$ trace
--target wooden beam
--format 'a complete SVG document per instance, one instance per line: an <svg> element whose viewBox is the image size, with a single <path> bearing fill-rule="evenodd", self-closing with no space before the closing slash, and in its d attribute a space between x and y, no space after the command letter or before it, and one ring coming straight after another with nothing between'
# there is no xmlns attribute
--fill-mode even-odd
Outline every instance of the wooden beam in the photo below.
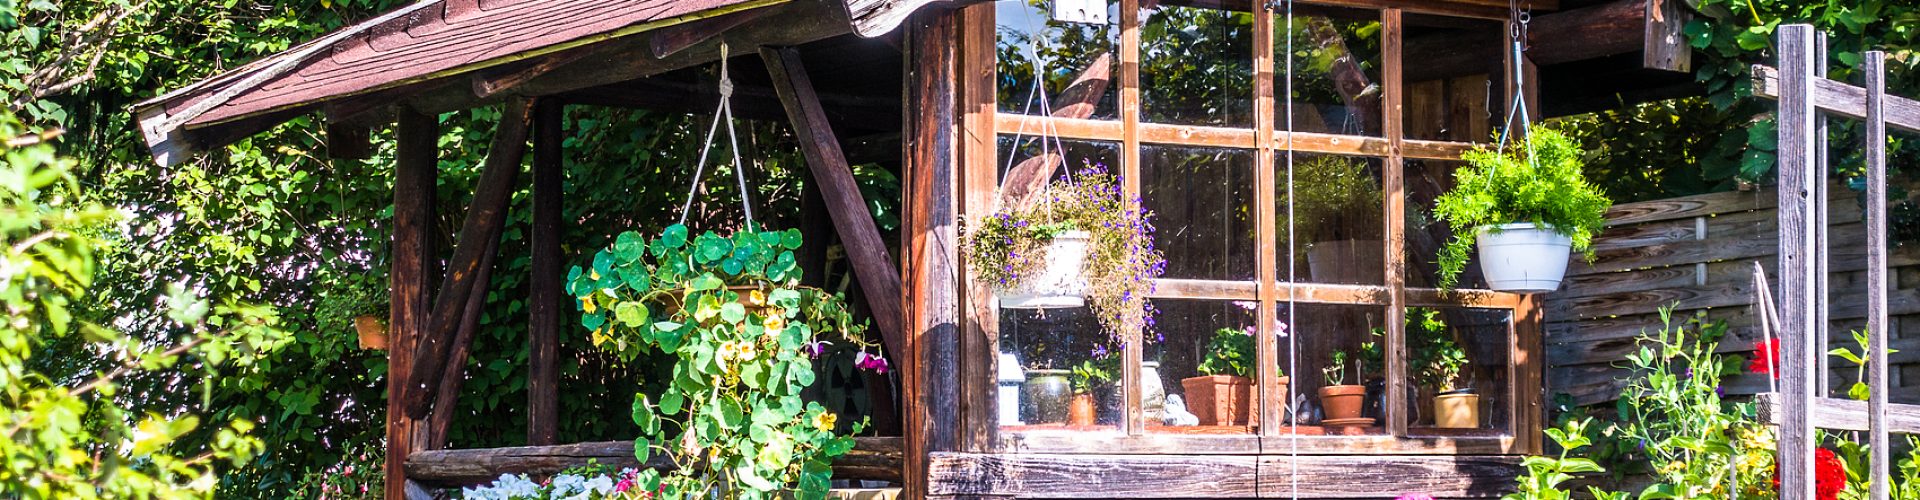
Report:
<svg viewBox="0 0 1920 500"><path fill-rule="evenodd" d="M1816 346L1810 344L1816 329L1828 326L1815 324L1813 312L1815 289L1813 236L1808 224L1812 221L1811 182L1815 156L1826 153L1815 149L1814 124L1818 118L1816 83L1824 79L1815 77L1814 31L1810 25L1782 25L1776 35L1781 71L1779 116L1778 195L1779 259L1778 294L1780 362L1777 368L1785 411L1779 422L1777 466L1783 498L1814 498L1814 448L1818 446L1810 413L1815 396L1813 367L1817 365Z"/></svg>
<svg viewBox="0 0 1920 500"><path fill-rule="evenodd" d="M960 47L960 58L957 62L959 131L957 149L960 208L963 220L983 220L995 209L995 190L999 184L998 140L993 131L993 118L997 113L996 61L997 57L996 13L993 4L979 4L962 9L956 42ZM997 361L999 349L999 327L998 302L970 262L960 263L963 288L959 293L962 325L959 335L961 418L957 451L981 452L994 451L999 431L999 406L997 395ZM1082 91L1097 94L1105 91L1088 88Z"/></svg>
<svg viewBox="0 0 1920 500"><path fill-rule="evenodd" d="M564 139L564 105L554 99L541 99L536 104L534 112L533 200L532 204L529 325L528 433L527 443L534 445L556 445L558 422L558 338L563 316L563 305L572 305L563 290L564 256L562 250L563 228L564 165L562 147Z"/></svg>
<svg viewBox="0 0 1920 500"><path fill-rule="evenodd" d="M1646 5L1645 35L1643 39L1643 58L1642 67L1682 73L1691 73L1691 57L1693 49L1683 30L1691 18L1691 10L1680 0L1649 0Z"/></svg>
<svg viewBox="0 0 1920 500"><path fill-rule="evenodd" d="M485 99L504 94L537 77L590 56L599 51L602 47L588 46L540 56L523 63L502 68L478 71L471 74L470 79L471 90L475 98Z"/></svg>
<svg viewBox="0 0 1920 500"><path fill-rule="evenodd" d="M927 496L927 453L955 450L960 425L958 383L951 375L959 371L958 344L961 325L961 272L958 253L960 204L955 192L961 181L956 149L958 60L959 15L951 11L928 10L916 15L904 29L907 33L905 107L908 112L903 133L907 141L903 202L904 308L907 320L905 369L906 451L904 492L910 500Z"/></svg>
<svg viewBox="0 0 1920 500"><path fill-rule="evenodd" d="M409 455L421 449L426 439L416 440L416 420L406 414L402 401L409 392L407 382L411 370L415 343L429 326L431 291L429 281L436 261L433 237L440 129L437 117L402 110L398 116L392 240L392 263L390 269L390 341L388 354L386 422L387 450L385 468L385 490L387 500L404 500L407 481L404 466Z"/></svg>
<svg viewBox="0 0 1920 500"><path fill-rule="evenodd" d="M1810 408L1812 427L1824 429L1851 431L1869 431L1869 407L1867 402L1823 397L1814 399ZM1885 423L1889 432L1897 434L1920 434L1920 405L1888 403L1886 408ZM1781 395L1776 393L1757 394L1755 400L1761 421L1780 425L1785 414Z"/></svg>
<svg viewBox="0 0 1920 500"><path fill-rule="evenodd" d="M1860 120L1866 118L1866 92L1863 88L1825 78L1814 78L1810 97L1819 111L1842 117ZM1888 94L1884 99L1884 115L1887 125L1908 132L1920 133L1920 101ZM1753 70L1753 95L1778 100L1783 93L1783 84L1780 79L1780 70L1762 65L1754 65Z"/></svg>
<svg viewBox="0 0 1920 500"><path fill-rule="evenodd" d="M935 453L930 460L928 495L978 495L1029 498L1265 498L1390 498L1413 490L1444 498L1495 497L1514 488L1512 478L1521 472L1518 456L1372 456L1304 455L1299 456L1004 454Z"/></svg>
<svg viewBox="0 0 1920 500"><path fill-rule="evenodd" d="M325 127L326 150L328 158L342 160L363 160L371 158L372 152L370 135L371 131L368 126L357 124L332 121L330 117Z"/></svg>
<svg viewBox="0 0 1920 500"><path fill-rule="evenodd" d="M1666 25L1653 26L1660 19L1649 18L1649 9L1658 9L1671 0L1616 0L1612 2L1567 11L1535 15L1529 29L1527 56L1542 65L1554 65L1646 50L1650 46L1665 46L1667 39L1649 40L1649 34L1668 29ZM1502 60L1511 58L1510 39L1505 29L1492 29L1482 32L1462 30L1413 38L1406 41L1407 82L1418 82L1485 73L1498 73ZM1690 48L1683 36L1675 40L1680 46L1665 49L1664 53L1676 55Z"/></svg>
<svg viewBox="0 0 1920 500"><path fill-rule="evenodd" d="M449 432L464 379L464 366L468 357L471 340L477 329L484 310L493 267L500 240L496 238L488 241L477 275L471 284L471 289L461 314L447 365L438 381L438 388L435 392L433 411L428 416L427 445L423 448L430 450L444 449L448 446Z"/></svg>
<svg viewBox="0 0 1920 500"><path fill-rule="evenodd" d="M901 285L900 276L848 166L797 51L791 48L762 48L761 54L793 126L815 182L819 183L837 232L841 239L877 326L881 331L890 359L905 360L904 313L901 304Z"/></svg>
<svg viewBox="0 0 1920 500"><path fill-rule="evenodd" d="M665 58L700 43L704 42L745 24L761 19L774 11L770 9L752 9L723 16L665 28L654 32L651 37L650 52L654 58Z"/></svg>
<svg viewBox="0 0 1920 500"><path fill-rule="evenodd" d="M502 474L550 475L571 467L585 465L590 461L606 466L621 467L639 467L643 465L635 459L633 440L539 446L427 451L416 454L405 463L408 476L427 484L449 486L480 484L497 479ZM834 479L857 479L899 481L902 456L902 439L895 437L855 437L855 449L833 462ZM645 466L666 470L673 468L669 457L654 453Z"/></svg>
<svg viewBox="0 0 1920 500"><path fill-rule="evenodd" d="M469 210L466 216L432 311L430 327L413 356L413 370L407 379L410 389L405 395L405 407L408 416L424 417L439 387L430 384L440 379L454 348L459 309L464 307L480 268L490 240L498 240L503 230L507 211L526 147L532 102L523 98L514 98L505 105Z"/></svg>

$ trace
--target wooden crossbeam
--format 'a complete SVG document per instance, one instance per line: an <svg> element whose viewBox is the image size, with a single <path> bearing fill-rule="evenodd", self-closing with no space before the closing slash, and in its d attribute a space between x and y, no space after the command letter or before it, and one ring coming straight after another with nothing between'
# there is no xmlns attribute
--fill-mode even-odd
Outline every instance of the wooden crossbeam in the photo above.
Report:
<svg viewBox="0 0 1920 500"><path fill-rule="evenodd" d="M497 479L501 474L553 474L570 467L585 465L591 460L601 465L617 467L638 467L643 465L636 460L632 441L608 441L559 445L425 451L412 455L405 463L408 478L427 484L449 486L477 484ZM903 445L900 437L855 437L855 449L833 462L834 478L899 481ZM672 465L667 456L655 453L645 465L658 469L670 469Z"/></svg>
<svg viewBox="0 0 1920 500"><path fill-rule="evenodd" d="M498 240L503 230L508 207L526 148L532 103L526 98L513 98L506 103L470 207L465 219L430 316L430 326L421 339L412 360L413 370L407 379L409 389L402 394L407 414L415 418L424 417L439 388L438 384L455 348L460 311L466 306L492 240Z"/></svg>
<svg viewBox="0 0 1920 500"><path fill-rule="evenodd" d="M1825 429L1855 431L1869 431L1868 402L1833 398L1815 398L1811 410L1811 416L1814 427ZM1888 403L1885 421L1889 432L1897 434L1920 434L1920 405ZM1779 424L1785 413L1780 394L1766 393L1755 396L1761 422Z"/></svg>
<svg viewBox="0 0 1920 500"><path fill-rule="evenodd" d="M1865 88L1825 78L1815 78L1812 87L1812 99L1819 110L1837 116L1855 119L1865 119L1867 114L1867 93ZM1909 132L1920 133L1920 101L1899 96L1887 95L1884 99L1883 115L1887 125ZM1783 91L1778 69L1764 65L1754 65L1752 73L1754 95L1777 100Z"/></svg>
<svg viewBox="0 0 1920 500"><path fill-rule="evenodd" d="M1284 498L1297 493L1300 498L1390 498L1413 490L1444 498L1488 497L1511 488L1522 457L1461 455L1439 456L1271 455L1150 455L1006 454L934 453L930 458L928 496L1050 498ZM1296 476L1313 480L1291 481Z"/></svg>
<svg viewBox="0 0 1920 500"><path fill-rule="evenodd" d="M761 54L794 129L815 181L819 183L836 230L841 239L877 326L880 330L889 356L897 362L904 359L904 314L901 304L902 293L900 273L873 221L872 216L860 192L797 51L791 48L763 48Z"/></svg>

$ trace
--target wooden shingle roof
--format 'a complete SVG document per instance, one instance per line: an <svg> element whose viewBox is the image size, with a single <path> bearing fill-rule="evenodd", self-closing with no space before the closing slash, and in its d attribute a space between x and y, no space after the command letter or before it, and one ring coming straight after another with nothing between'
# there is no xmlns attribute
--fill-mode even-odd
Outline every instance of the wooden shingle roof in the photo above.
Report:
<svg viewBox="0 0 1920 500"><path fill-rule="evenodd" d="M787 3L831 3L844 14L837 31L876 35L895 28L906 11L930 1L714 0L422 0L137 105L135 111L156 160L163 164L177 163L197 150L234 140L329 102L519 62L663 28ZM223 125L252 119L242 127Z"/></svg>

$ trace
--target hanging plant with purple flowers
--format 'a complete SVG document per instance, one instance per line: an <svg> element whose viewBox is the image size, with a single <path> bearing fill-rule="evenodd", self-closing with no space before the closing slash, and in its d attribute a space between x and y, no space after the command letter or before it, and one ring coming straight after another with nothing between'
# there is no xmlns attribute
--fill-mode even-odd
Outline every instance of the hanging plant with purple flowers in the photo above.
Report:
<svg viewBox="0 0 1920 500"><path fill-rule="evenodd" d="M1154 309L1146 297L1153 291L1153 281L1163 273L1166 261L1153 244L1153 226L1138 197L1124 194L1118 177L1099 164L1087 163L1083 168L1049 184L1027 205L1003 206L989 216L971 221L962 247L977 279L990 287L1000 296L1002 307L1089 307L1106 331L1116 335L1151 327Z"/></svg>

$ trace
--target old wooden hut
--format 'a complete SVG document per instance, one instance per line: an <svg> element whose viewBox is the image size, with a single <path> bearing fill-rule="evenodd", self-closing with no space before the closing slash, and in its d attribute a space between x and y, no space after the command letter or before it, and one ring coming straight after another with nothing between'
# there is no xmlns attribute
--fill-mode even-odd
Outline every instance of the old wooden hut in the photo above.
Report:
<svg viewBox="0 0 1920 500"><path fill-rule="evenodd" d="M158 163L171 164L308 114L324 117L330 153L348 158L366 153L369 130L392 126L396 131L388 443L391 499L517 471L546 472L591 458L632 461L628 442L556 444L556 331L571 324L559 273L582 256L563 255L559 243L561 106L621 106L705 114L715 98L698 75L726 53L734 60L739 117L791 121L890 356L900 368L904 436L864 439L839 476L893 480L911 497L1389 497L1412 491L1443 497L1489 497L1509 487L1521 455L1539 450L1544 408L1543 308L1536 297L1480 290L1437 294L1430 257L1445 232L1423 216L1461 152L1493 136L1518 101L1539 115L1567 114L1692 91L1679 2L1671 0L1189 0L1033 1L846 0L423 0L138 105L136 113ZM1152 298L1161 313L1151 336L1133 331L1095 423L1072 426L1028 408L1001 412L997 383L1054 376L1084 350L1085 316L999 310L969 275L955 242L961 222L1044 182L1065 159L1104 164L1153 212L1169 267ZM533 196L528 448L447 450L446 430L472 324L461 322L485 276L529 138ZM496 141L441 280L433 240L437 114L481 106L502 106ZM1207 337L1224 328L1256 333L1255 402L1247 420L1200 426L1180 418L1181 380L1194 376ZM1466 428L1439 427L1408 363L1410 315L1445 321L1465 345L1482 416ZM1374 394L1364 421L1330 425L1304 397L1321 385L1329 352L1369 347L1381 353L1372 374L1356 375ZM894 169L904 181L902 255L890 257L849 174L849 159ZM1041 151L1036 135L1061 147Z"/></svg>

